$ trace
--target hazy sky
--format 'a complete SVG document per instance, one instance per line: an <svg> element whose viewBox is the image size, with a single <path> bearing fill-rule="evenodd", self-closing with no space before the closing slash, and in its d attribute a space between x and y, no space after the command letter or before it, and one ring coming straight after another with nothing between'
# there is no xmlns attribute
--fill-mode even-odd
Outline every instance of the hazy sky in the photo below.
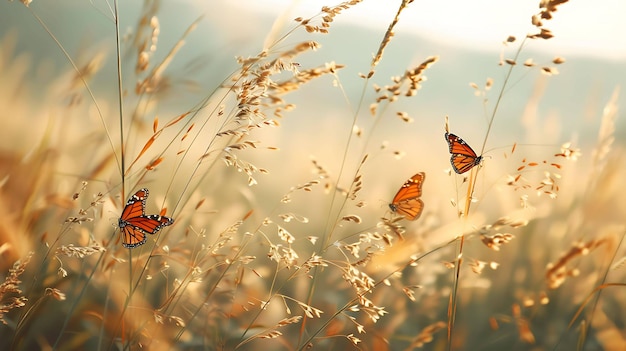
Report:
<svg viewBox="0 0 626 351"><path fill-rule="evenodd" d="M416 0L402 13L397 31L408 29L441 40L450 41L457 45L464 45L476 48L499 49L499 44L508 35L514 35L519 38L534 30L530 23L531 16L539 11L539 0L471 0L426 1ZM554 51L555 46L561 54L582 54L614 59L626 59L626 0L573 0L560 6L553 19L546 23L546 27L554 32L555 37L546 44ZM341 1L323 0L237 0L234 4L289 17L305 17L315 15L323 5L332 6ZM400 0L367 0L342 14L341 20L345 22L359 23L363 25L387 25L397 10Z"/></svg>

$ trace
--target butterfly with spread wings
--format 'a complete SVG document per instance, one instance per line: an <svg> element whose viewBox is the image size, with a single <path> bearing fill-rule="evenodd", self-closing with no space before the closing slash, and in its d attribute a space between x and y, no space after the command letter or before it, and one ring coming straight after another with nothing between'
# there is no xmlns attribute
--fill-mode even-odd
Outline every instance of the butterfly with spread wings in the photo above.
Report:
<svg viewBox="0 0 626 351"><path fill-rule="evenodd" d="M482 156L478 156L470 146L461 138L453 134L445 132L445 138L448 144L451 156L450 160L452 167L457 174L462 174L470 170L474 167L480 164L482 160Z"/></svg>
<svg viewBox="0 0 626 351"><path fill-rule="evenodd" d="M406 220L415 220L420 217L424 206L423 200L419 199L422 193L422 185L425 179L425 172L419 172L406 181L398 191L389 206L392 212L402 215Z"/></svg>
<svg viewBox="0 0 626 351"><path fill-rule="evenodd" d="M145 203L149 193L147 188L143 188L130 197L127 202L120 218L119 217L118 225L122 233L122 245L127 248L133 248L144 244L147 239L146 234L155 234L162 228L170 225L174 222L173 218L157 215L145 215Z"/></svg>

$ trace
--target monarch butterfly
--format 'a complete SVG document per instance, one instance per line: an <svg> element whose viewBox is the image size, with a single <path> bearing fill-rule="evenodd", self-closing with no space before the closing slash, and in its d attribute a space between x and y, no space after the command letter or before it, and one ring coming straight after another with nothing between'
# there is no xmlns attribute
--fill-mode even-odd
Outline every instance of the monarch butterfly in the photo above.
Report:
<svg viewBox="0 0 626 351"><path fill-rule="evenodd" d="M127 248L133 248L144 244L147 240L146 233L153 234L157 233L162 227L171 225L174 221L173 218L157 215L145 215L145 202L149 194L148 189L143 188L130 197L127 202L120 218L119 217L118 225L123 234L122 241L122 245Z"/></svg>
<svg viewBox="0 0 626 351"><path fill-rule="evenodd" d="M451 156L450 160L452 167L457 174L463 174L479 164L482 160L482 156L478 156L470 146L461 138L453 134L445 132L445 138L448 144Z"/></svg>
<svg viewBox="0 0 626 351"><path fill-rule="evenodd" d="M406 181L398 191L389 206L391 211L402 215L408 220L415 220L420 217L424 206L423 200L419 199L422 193L422 185L425 179L425 172L419 172Z"/></svg>

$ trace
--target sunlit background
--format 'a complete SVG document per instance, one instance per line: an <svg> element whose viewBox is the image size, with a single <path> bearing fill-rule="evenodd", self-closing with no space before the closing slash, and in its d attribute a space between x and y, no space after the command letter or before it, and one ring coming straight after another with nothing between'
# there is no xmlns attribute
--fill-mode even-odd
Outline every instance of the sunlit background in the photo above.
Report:
<svg viewBox="0 0 626 351"><path fill-rule="evenodd" d="M480 100L474 97L469 82L481 85L490 76L498 88L505 71L497 65L503 48L502 43L510 34L520 39L533 30L529 18L537 12L538 4L532 1L482 1L413 2L401 15L394 40L385 52L386 58L381 64L373 81L380 85L388 84L388 78L432 55L438 55L440 60L427 75L430 80L411 107L420 126L441 126L443 116L448 115L461 128L475 134L467 139L481 141L487 115ZM505 146L497 136L514 132L518 142L525 142L518 126L505 121L509 118L518 120L534 86L545 86L545 92L539 103L551 115L535 116L537 124L549 118L567 119L567 123L561 124L557 135L560 140L592 137L594 130L587 127L615 89L626 81L625 63L626 59L626 25L619 16L626 11L626 4L616 0L598 1L575 1L560 8L548 26L556 37L546 41L533 41L524 49L523 58L532 58L539 64L547 64L556 56L564 57L567 63L557 68L561 74L550 79L520 72L514 76L514 85L507 92L507 100L501 107L501 120L494 125L496 132L488 147ZM193 92L177 90L171 91L170 100L179 104L167 104L168 108L183 110L193 104L235 67L234 56L255 56L270 41L293 26L292 18L313 16L320 11L323 1L258 0L200 2L190 1L162 2L161 7L159 44L163 50L155 55L165 55L192 21L200 18L197 29L186 40L179 59L170 66L173 72L191 72L200 88ZM339 74L352 100L357 97L361 82L354 77L360 72L366 72L384 32L397 10L397 4L366 1L341 15L330 35L313 35L323 46L319 51L301 58L302 64L332 60L338 63L351 63ZM110 45L114 34L109 3L61 2L37 2L33 5L68 52L79 60L86 50L105 48L107 55L112 54ZM22 54L31 67L26 73L41 83L53 78L55 73L68 68L68 63L54 42L41 27L30 22L28 12L14 3L2 3L1 33L16 41L15 56ZM334 120L336 114L349 114L345 100L325 82L311 88L318 94L329 94L328 105L315 107L320 110L315 122ZM97 77L100 96L115 99L114 59L107 57L103 63L108 74ZM137 19L142 3L121 3L121 32L128 31ZM516 45L504 50L504 58L513 56ZM424 140L429 144L441 138L433 133L433 139ZM297 42L295 37L286 42L285 46ZM65 26L69 20L76 26ZM427 132L419 138L429 138Z"/></svg>
<svg viewBox="0 0 626 351"><path fill-rule="evenodd" d="M452 46L475 50L496 51L503 38L503 33L521 37L532 30L529 18L522 14L532 14L538 11L538 3L531 1L506 1L481 0L472 2L462 1L446 1L414 2L408 11L404 12L397 32L410 33ZM626 25L621 19L621 14L626 12L626 4L618 0L597 1L583 0L569 6L560 8L557 15L551 22L550 28L558 35L545 45L535 45L549 52L558 51L563 55L589 56L604 60L624 60L626 56L626 38L619 34L626 32ZM260 2L252 0L232 2L240 9L253 9L270 17L286 16L295 17L317 12L322 4L317 1L295 0L272 0ZM343 23L352 26L379 28L387 26L397 11L397 3L365 1L342 19ZM333 3L323 3L328 6Z"/></svg>

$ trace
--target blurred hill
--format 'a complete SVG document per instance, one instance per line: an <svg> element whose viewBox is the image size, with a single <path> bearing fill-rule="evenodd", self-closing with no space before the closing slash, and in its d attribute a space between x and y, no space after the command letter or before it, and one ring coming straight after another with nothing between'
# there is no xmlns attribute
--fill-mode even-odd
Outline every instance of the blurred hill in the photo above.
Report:
<svg viewBox="0 0 626 351"><path fill-rule="evenodd" d="M416 34L399 31L390 44L371 82L380 85L389 84L391 76L401 75L405 69L418 64L429 56L439 56L440 60L426 73L427 79L417 97L400 103L396 108L404 108L416 121L420 129L442 128L443 116L449 115L455 128L480 139L507 68L498 66L501 47L494 47L492 51L468 50L465 45L437 41ZM626 84L626 62L582 56L565 58L567 63L557 66L560 74L549 78L519 65L509 83L494 127L496 135L507 141L513 137L522 142L542 143L541 139L525 139L522 117L531 98L538 111L530 123L537 125L558 125L556 136L564 140L574 137L583 143L594 140L603 107L615 88ZM203 15L197 28L188 38L183 49L168 71L174 76L187 76L199 85L186 91L185 80L178 82L181 86L170 93L168 103L161 105L172 113L179 113L190 108L218 85L236 67L235 56L252 56L259 52L275 18L262 13L244 11L225 2L213 2L206 13L199 13L197 6L189 2L162 2L159 12L160 33L156 58L163 57L180 37L190 23ZM94 84L97 97L116 100L116 81L114 51L114 24L108 8L102 4L93 5L88 2L61 1L57 2L33 2L30 9L42 18L67 51L80 63L80 59L95 51L107 52L103 72L96 77ZM321 45L321 50L296 58L302 69L333 61L347 66L338 74L353 107L362 91L363 80L357 77L359 72L366 72L386 29L367 26L343 25L340 15L327 35L296 33L278 47L284 49L302 40L317 40ZM2 2L0 6L0 36L15 35L16 45L11 55L26 58L32 63L27 76L31 78L36 89L45 86L61 73L72 69L52 39L23 5L17 2ZM315 111L314 118L299 118L299 126L306 130L308 122L316 124L328 117L334 126L337 116L350 116L352 112L338 90L327 80L312 83L307 90L329 103L307 107L307 94L295 97L293 101L302 107L294 112ZM142 3L122 3L120 31L125 34L139 19ZM559 52L541 53L533 50L533 43L529 43L522 53L522 61L530 57L540 65L554 66L550 62ZM489 105L484 110L481 98L475 97L469 83L474 82L481 87L489 76L496 81L489 95ZM622 141L626 136L623 118L618 123L618 135ZM512 57L517 46L514 42L505 52L505 58ZM131 89L135 82L129 79L123 83ZM367 87L368 98L372 97L373 89ZM127 68L134 63L126 57ZM286 22L283 28L291 28L291 22ZM514 33L502 33L502 39ZM502 143L496 137L494 145ZM626 102L622 95L620 106Z"/></svg>

